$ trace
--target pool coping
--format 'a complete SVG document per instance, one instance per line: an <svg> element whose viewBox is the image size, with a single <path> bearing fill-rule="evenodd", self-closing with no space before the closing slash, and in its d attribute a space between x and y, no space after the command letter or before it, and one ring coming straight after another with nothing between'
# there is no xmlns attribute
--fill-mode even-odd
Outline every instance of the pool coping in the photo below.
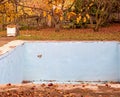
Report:
<svg viewBox="0 0 120 97"><path fill-rule="evenodd" d="M13 40L15 41L11 41L6 44L4 44L4 45L0 47L0 55L6 54L5 53L10 51L15 48L15 47L24 43L26 41L18 40Z"/></svg>
<svg viewBox="0 0 120 97"><path fill-rule="evenodd" d="M7 43L0 47L0 56L10 51L16 47L23 44L27 42L43 42L47 43L48 42L83 42L87 43L90 42L88 43L92 42L90 43L95 42L116 42L120 43L119 41L60 41L52 40L48 41L50 40L45 41L39 40L15 40L11 41Z"/></svg>

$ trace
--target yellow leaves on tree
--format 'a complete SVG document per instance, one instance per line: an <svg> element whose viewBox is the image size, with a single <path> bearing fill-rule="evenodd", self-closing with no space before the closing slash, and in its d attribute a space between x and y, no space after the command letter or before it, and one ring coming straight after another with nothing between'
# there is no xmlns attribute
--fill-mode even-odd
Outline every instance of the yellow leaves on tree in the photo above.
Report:
<svg viewBox="0 0 120 97"><path fill-rule="evenodd" d="M82 17L81 16L80 14L79 17L76 18L77 25L79 23Z"/></svg>
<svg viewBox="0 0 120 97"><path fill-rule="evenodd" d="M25 8L24 11L29 15L33 15L35 13L31 10L33 9L27 8Z"/></svg>
<svg viewBox="0 0 120 97"><path fill-rule="evenodd" d="M78 24L81 20L83 23L86 23L88 19L89 21L90 17L89 14L86 14L83 18L80 14L76 19L76 23Z"/></svg>
<svg viewBox="0 0 120 97"><path fill-rule="evenodd" d="M47 14L49 15L47 17L50 22L52 18L51 19L51 15Z"/></svg>
<svg viewBox="0 0 120 97"><path fill-rule="evenodd" d="M94 4L92 3L90 3L89 6L90 7Z"/></svg>
<svg viewBox="0 0 120 97"><path fill-rule="evenodd" d="M83 23L86 23L90 18L90 17L87 13L86 16L83 17Z"/></svg>
<svg viewBox="0 0 120 97"><path fill-rule="evenodd" d="M90 19L90 15L88 14L86 14L87 19Z"/></svg>
<svg viewBox="0 0 120 97"><path fill-rule="evenodd" d="M61 9L59 8L55 8L54 10L54 14L60 17L63 13Z"/></svg>
<svg viewBox="0 0 120 97"><path fill-rule="evenodd" d="M103 12L104 12L104 7L100 10Z"/></svg>
<svg viewBox="0 0 120 97"><path fill-rule="evenodd" d="M46 17L47 15L46 11L43 11L43 17Z"/></svg>
<svg viewBox="0 0 120 97"><path fill-rule="evenodd" d="M70 19L70 15L68 13L67 18L69 21Z"/></svg>
<svg viewBox="0 0 120 97"><path fill-rule="evenodd" d="M67 19L70 20L70 18L76 16L76 13L74 12L69 12L67 15Z"/></svg>
<svg viewBox="0 0 120 97"><path fill-rule="evenodd" d="M5 20L7 21L5 22L10 22L14 20L16 16L16 12L13 4L8 2L7 2L3 5L5 6L2 6L5 13L3 14L6 14L4 18L7 18Z"/></svg>
<svg viewBox="0 0 120 97"><path fill-rule="evenodd" d="M77 14L74 12L70 12L71 17L72 16L75 16Z"/></svg>
<svg viewBox="0 0 120 97"><path fill-rule="evenodd" d="M83 10L84 9L79 10L82 12Z"/></svg>
<svg viewBox="0 0 120 97"><path fill-rule="evenodd" d="M18 17L24 14L22 9L19 5L17 9L18 9L17 17L18 15Z"/></svg>
<svg viewBox="0 0 120 97"><path fill-rule="evenodd" d="M87 14L84 16L78 15L78 17L76 17L76 22L78 25L80 21L84 23L85 23L90 19L90 15L88 14Z"/></svg>
<svg viewBox="0 0 120 97"><path fill-rule="evenodd" d="M60 21L64 20L63 19L62 15L61 17L60 15Z"/></svg>
<svg viewBox="0 0 120 97"><path fill-rule="evenodd" d="M56 14L60 12L60 11L57 7L54 11Z"/></svg>
<svg viewBox="0 0 120 97"><path fill-rule="evenodd" d="M11 22L15 22L17 19L18 18L23 15L23 10L22 6L17 6L17 10L15 4L12 2L7 1L2 5L0 5L0 10L3 12L2 17L3 19L4 17L4 24L7 24ZM24 8L24 11L28 14L32 14L32 10L29 8Z"/></svg>
<svg viewBox="0 0 120 97"><path fill-rule="evenodd" d="M87 20L86 17L84 17L83 20L84 24Z"/></svg>

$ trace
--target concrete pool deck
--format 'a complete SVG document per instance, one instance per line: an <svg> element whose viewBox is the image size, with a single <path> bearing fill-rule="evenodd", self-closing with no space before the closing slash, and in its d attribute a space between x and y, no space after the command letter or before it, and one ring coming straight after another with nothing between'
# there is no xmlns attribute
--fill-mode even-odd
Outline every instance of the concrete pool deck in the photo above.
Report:
<svg viewBox="0 0 120 97"><path fill-rule="evenodd" d="M11 50L17 46L20 45L26 41L18 40L14 40L12 41L11 41L7 43L5 42L7 44L2 45L0 48L0 55L1 55Z"/></svg>
<svg viewBox="0 0 120 97"><path fill-rule="evenodd" d="M0 37L0 47L6 44L11 41L16 40L16 37Z"/></svg>

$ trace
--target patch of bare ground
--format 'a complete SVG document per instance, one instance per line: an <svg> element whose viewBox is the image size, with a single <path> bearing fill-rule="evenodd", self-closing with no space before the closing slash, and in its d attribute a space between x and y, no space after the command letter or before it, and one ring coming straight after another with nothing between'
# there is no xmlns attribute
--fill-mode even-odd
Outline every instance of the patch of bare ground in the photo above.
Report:
<svg viewBox="0 0 120 97"><path fill-rule="evenodd" d="M11 41L16 39L16 37L0 37L0 46L2 46L7 43Z"/></svg>
<svg viewBox="0 0 120 97"><path fill-rule="evenodd" d="M94 41L96 40L105 41L103 40L108 41L120 41L120 24L115 24L105 27L100 28L99 32L95 32L91 29L61 29L60 32L55 32L55 29L51 28L36 30L28 30L20 31L20 35L16 37L6 37L6 32L0 32L0 46L1 46L13 40L19 39L24 40L65 40L69 41L70 40L85 41L83 40L92 41L90 40Z"/></svg>
<svg viewBox="0 0 120 97"><path fill-rule="evenodd" d="M0 97L120 97L120 87L114 87L114 84L55 84L51 83L47 84L36 84L28 83L28 84L12 85L13 84L1 85L0 88ZM120 86L119 84L116 85ZM95 88L92 88L93 87Z"/></svg>
<svg viewBox="0 0 120 97"><path fill-rule="evenodd" d="M73 40L82 41L97 41L95 40L102 41L120 41L120 24L116 24L109 26L100 28L99 32L95 32L91 29L61 29L60 32L55 32L55 29L51 28L36 30L31 30L21 31L20 33L20 37L19 35L18 39L31 40L63 40L72 41L70 40L75 41Z"/></svg>

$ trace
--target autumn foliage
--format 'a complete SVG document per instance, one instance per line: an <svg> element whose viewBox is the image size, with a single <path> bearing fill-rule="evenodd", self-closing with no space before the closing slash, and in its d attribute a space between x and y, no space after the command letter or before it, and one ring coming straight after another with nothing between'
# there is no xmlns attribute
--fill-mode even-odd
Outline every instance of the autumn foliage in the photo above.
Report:
<svg viewBox="0 0 120 97"><path fill-rule="evenodd" d="M29 26L30 24L36 25L38 29L42 26L55 27L57 32L58 31L59 31L61 27L65 29L67 25L68 27L66 28L83 28L90 27L95 30L93 31L98 31L99 27L107 23L111 15L113 9L117 8L118 11L120 8L117 7L115 7L120 5L118 1L118 0L76 0L34 0L28 1L30 0L1 0L0 3L0 23L2 27L3 28L8 25L11 24L24 25L25 27L25 24ZM115 5L117 6L114 6Z"/></svg>

